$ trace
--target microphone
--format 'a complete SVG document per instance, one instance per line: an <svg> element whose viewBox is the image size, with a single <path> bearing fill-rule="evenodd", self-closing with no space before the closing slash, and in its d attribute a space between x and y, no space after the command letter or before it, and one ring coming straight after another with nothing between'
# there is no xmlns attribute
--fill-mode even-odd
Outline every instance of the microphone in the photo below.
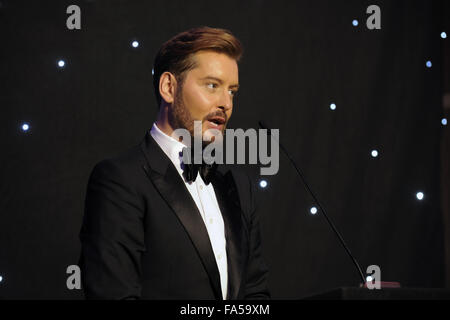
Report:
<svg viewBox="0 0 450 320"><path fill-rule="evenodd" d="M366 280L359 264L354 256L353 256L341 235L334 224L327 215L325 210L322 206L309 186L300 170L297 166L294 160L292 159L287 151L281 143L281 141L278 141L280 147L296 170L301 180L312 197L319 207L327 221L329 225L338 238L357 270L362 280L362 285L366 285ZM271 135L271 131L269 127L265 125L265 124L262 120L258 121L259 126L263 129L267 129L269 135Z"/></svg>

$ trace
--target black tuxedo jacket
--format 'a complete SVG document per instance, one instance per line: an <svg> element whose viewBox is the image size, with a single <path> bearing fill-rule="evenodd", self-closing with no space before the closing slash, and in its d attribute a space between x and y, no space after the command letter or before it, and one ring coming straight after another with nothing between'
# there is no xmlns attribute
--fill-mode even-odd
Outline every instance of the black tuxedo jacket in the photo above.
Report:
<svg viewBox="0 0 450 320"><path fill-rule="evenodd" d="M88 182L83 223L80 234L82 246L80 260L82 283L86 298L95 299L222 299L219 272L206 228L196 205L178 172L148 131L142 142L137 146L112 159L103 160L94 167ZM267 269L261 256L261 245L259 225L254 198L254 190L247 176L233 169L226 170L221 164L212 181L224 221L228 268L228 299L260 299L269 298L267 283Z"/></svg>

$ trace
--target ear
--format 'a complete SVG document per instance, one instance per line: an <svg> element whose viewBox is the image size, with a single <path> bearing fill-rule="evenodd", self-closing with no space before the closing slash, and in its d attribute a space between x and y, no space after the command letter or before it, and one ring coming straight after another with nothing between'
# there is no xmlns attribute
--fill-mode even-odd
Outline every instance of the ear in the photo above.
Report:
<svg viewBox="0 0 450 320"><path fill-rule="evenodd" d="M159 91L162 99L167 103L173 103L173 102L175 98L175 92L177 83L176 80L175 76L171 73L166 71L162 75L161 73L159 84Z"/></svg>

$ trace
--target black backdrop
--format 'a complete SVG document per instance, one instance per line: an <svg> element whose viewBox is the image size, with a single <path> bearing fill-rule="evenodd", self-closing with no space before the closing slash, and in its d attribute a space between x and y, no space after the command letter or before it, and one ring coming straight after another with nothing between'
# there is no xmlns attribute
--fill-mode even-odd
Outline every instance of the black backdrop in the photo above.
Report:
<svg viewBox="0 0 450 320"><path fill-rule="evenodd" d="M82 291L66 289L66 267L77 263L80 247L78 236L82 218L87 179L95 163L138 143L154 121L157 110L151 83L153 57L162 42L177 33L193 26L206 25L230 29L244 43L245 53L240 68L241 87L231 122L233 128L257 128L257 119L266 119L271 126L279 128L282 141L289 149L364 269L369 265L380 265L382 281L397 281L406 287L444 287L444 248L439 186L439 146L441 135L441 1L263 1L16 1L0 0L0 104L1 108L0 207L0 298L52 298L75 299L83 298ZM314 204L282 154L279 174L267 177L268 188L258 190L265 254L271 271L270 284L274 298L298 298L338 286L357 286L361 280L320 213L311 216L308 209ZM381 9L381 30L366 29L366 7L376 3ZM66 9L71 3L81 7L81 30L68 30ZM252 165L249 170L258 184L258 167ZM30 130L24 133L20 127L23 122L30 123ZM422 202L415 199L418 190L426 194ZM67 62L63 69L56 67L59 58ZM370 156L371 149L379 150L377 159ZM135 38L140 44L137 49L129 45ZM432 61L431 69L424 66L427 59ZM336 111L329 110L330 103L336 103ZM351 24L354 18L360 22L357 28Z"/></svg>

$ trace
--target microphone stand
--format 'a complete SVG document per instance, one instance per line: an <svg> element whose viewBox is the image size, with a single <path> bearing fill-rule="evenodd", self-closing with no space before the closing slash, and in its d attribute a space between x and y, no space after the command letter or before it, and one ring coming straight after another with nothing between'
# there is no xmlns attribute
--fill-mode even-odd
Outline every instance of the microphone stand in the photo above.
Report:
<svg viewBox="0 0 450 320"><path fill-rule="evenodd" d="M309 186L301 171L297 166L295 162L291 157L279 140L278 142L280 147L283 151L294 167L304 185L313 198L315 202L319 207L327 221L329 225L337 236L341 244L352 261L358 272L361 278L362 282L361 286L363 286L367 283L361 268L355 257L353 256L341 235L334 224L328 216L325 210ZM270 136L272 136L271 131L261 120L258 123L262 129L267 129Z"/></svg>

